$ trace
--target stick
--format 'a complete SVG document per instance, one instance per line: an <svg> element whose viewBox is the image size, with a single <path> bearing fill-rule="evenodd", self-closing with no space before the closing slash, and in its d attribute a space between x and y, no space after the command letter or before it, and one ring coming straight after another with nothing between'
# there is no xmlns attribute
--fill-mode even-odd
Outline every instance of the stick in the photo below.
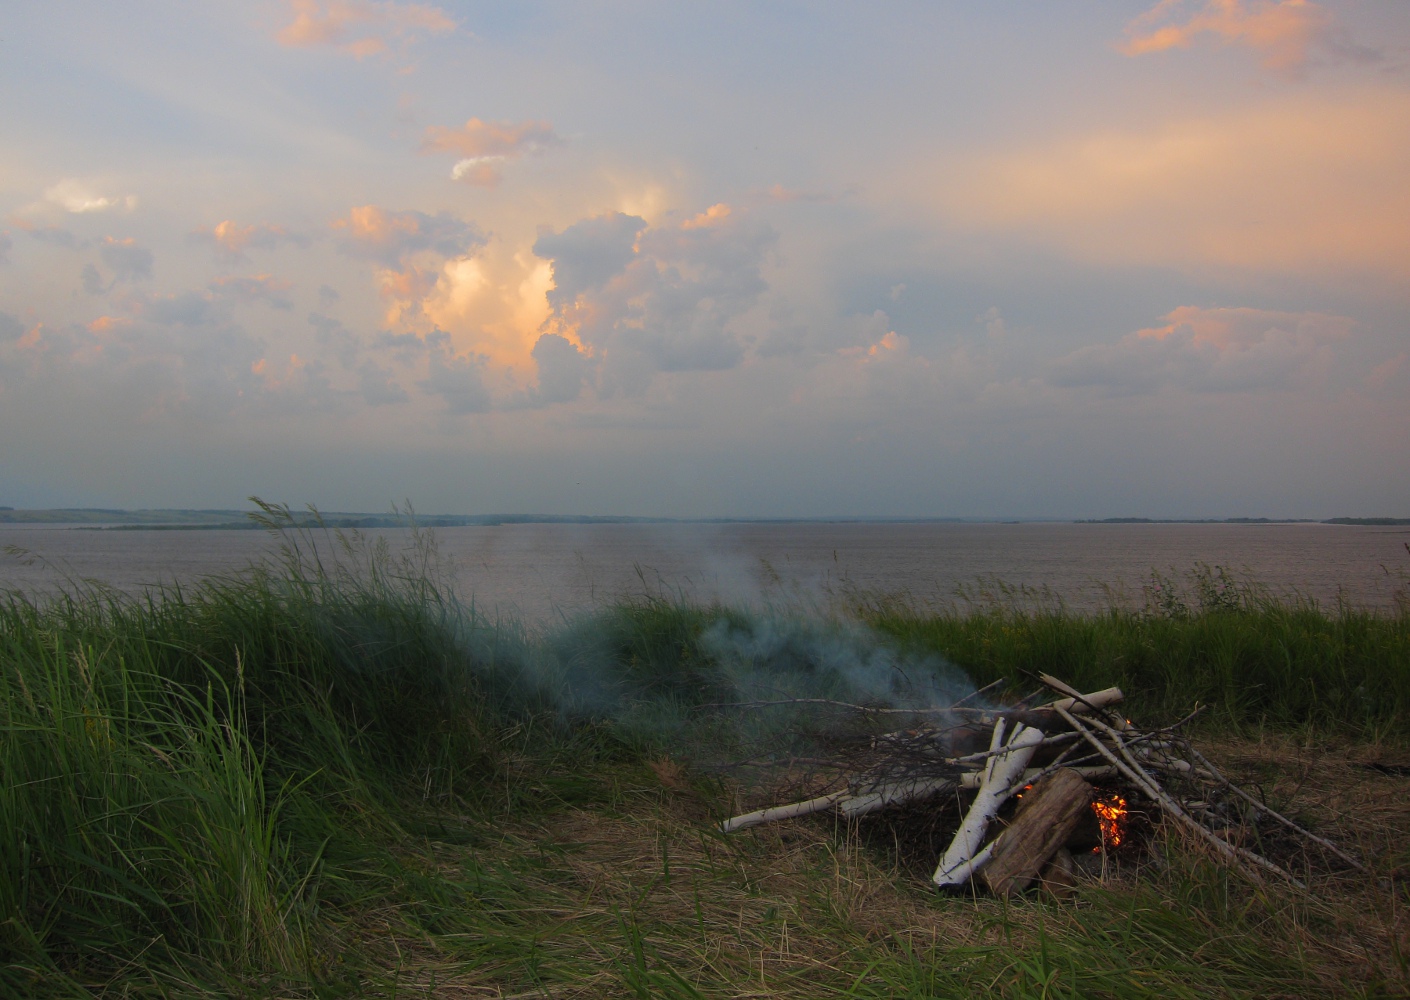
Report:
<svg viewBox="0 0 1410 1000"><path fill-rule="evenodd" d="M938 886L953 886L963 884L979 870L992 854L992 850L980 852L989 823L1014 790L1016 783L1043 737L1041 731L1018 724L1008 744L1009 754L990 758L976 797L949 847L940 860L932 880ZM1003 727L996 723L994 743L1002 739Z"/></svg>
<svg viewBox="0 0 1410 1000"><path fill-rule="evenodd" d="M1058 767L1040 768L1027 768L1015 782L1015 786L1033 784L1059 769L1071 770L1087 780L1109 778L1116 774L1116 769L1110 765L1090 766L1074 766L1058 765ZM982 772L969 772L959 776L958 787L968 790L977 789L982 785Z"/></svg>
<svg viewBox="0 0 1410 1000"><path fill-rule="evenodd" d="M1076 696L1032 709L999 710L967 707L961 704L974 694L950 706L917 708L892 708L868 706L827 698L796 698L725 703L705 703L698 708L753 708L795 705L825 705L869 714L902 715L951 714L975 716L981 724L987 724L995 719L1012 715L1023 717L1042 715L1060 705L1075 712L1101 708L1124 700L1124 695L1120 688L1113 687L1089 694Z"/></svg>
<svg viewBox="0 0 1410 1000"><path fill-rule="evenodd" d="M1159 787L1139 764L1128 765L1116 757L1090 730L1064 709L1058 709L1058 713L1075 729L1083 733L1085 739L1165 811L1214 846L1218 852L1236 864L1242 859L1280 875L1301 888L1306 888L1300 881L1280 867L1253 852L1235 846L1220 838L1186 813L1184 809ZM1109 733L1115 734L1109 727L1105 727ZM1256 873L1249 872L1256 879Z"/></svg>
<svg viewBox="0 0 1410 1000"><path fill-rule="evenodd" d="M1220 784L1254 806L1259 811L1284 824L1284 825L1325 848L1361 872L1368 873L1370 869L1330 841L1307 830L1295 822L1256 800L1248 793L1225 777L1219 770L1192 746L1187 746L1188 751L1207 771Z"/></svg>

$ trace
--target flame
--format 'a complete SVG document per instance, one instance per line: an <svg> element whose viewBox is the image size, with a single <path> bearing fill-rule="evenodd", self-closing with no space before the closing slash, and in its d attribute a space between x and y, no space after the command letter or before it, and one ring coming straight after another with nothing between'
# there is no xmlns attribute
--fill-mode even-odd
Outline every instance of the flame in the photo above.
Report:
<svg viewBox="0 0 1410 1000"><path fill-rule="evenodd" d="M1099 822L1103 844L1098 849L1119 847L1124 841L1129 815L1126 798L1116 793L1111 793L1104 797L1094 800L1091 806Z"/></svg>

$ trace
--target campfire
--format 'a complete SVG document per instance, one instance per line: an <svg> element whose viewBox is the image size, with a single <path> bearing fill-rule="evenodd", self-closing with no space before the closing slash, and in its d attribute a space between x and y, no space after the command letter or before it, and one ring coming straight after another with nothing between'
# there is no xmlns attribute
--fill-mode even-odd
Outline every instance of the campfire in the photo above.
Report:
<svg viewBox="0 0 1410 1000"><path fill-rule="evenodd" d="M951 706L923 711L934 723L877 736L830 759L810 761L837 774L825 794L736 816L720 824L725 833L829 810L847 819L908 805L959 800L961 819L934 870L933 883L942 888L980 886L997 895L1013 895L1037 883L1069 884L1073 850L1113 851L1129 843L1133 809L1155 814L1178 827L1257 881L1271 876L1302 885L1288 869L1253 848L1278 826L1341 863L1365 871L1359 860L1275 810L1233 782L1193 747L1181 731L1196 713L1169 727L1142 732L1115 709L1125 698L1118 687L1084 694L1044 673L1042 691L1017 704L992 710L965 704L990 690L986 688ZM880 709L815 699L804 699L865 713L918 714L905 709ZM1031 707L1045 692L1056 699ZM1099 842L1091 847L1093 825Z"/></svg>

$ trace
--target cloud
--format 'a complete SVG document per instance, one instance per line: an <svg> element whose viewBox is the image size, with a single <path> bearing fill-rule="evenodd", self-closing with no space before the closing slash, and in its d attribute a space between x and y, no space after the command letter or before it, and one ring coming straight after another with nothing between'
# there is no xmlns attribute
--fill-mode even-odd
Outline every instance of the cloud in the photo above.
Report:
<svg viewBox="0 0 1410 1000"><path fill-rule="evenodd" d="M286 293L293 287L289 281L266 274L259 274L250 276L228 276L217 278L210 286L210 291L218 296L230 298L247 303L263 301L276 308L288 310L294 305Z"/></svg>
<svg viewBox="0 0 1410 1000"><path fill-rule="evenodd" d="M82 287L87 294L94 296L106 294L110 286L104 283L101 275L95 265L90 262L84 265L81 274Z"/></svg>
<svg viewBox="0 0 1410 1000"><path fill-rule="evenodd" d="M8 221L18 229L36 241L64 247L71 250L80 249L88 245L86 241L81 240L71 231L55 226L39 226L22 218L12 216Z"/></svg>
<svg viewBox="0 0 1410 1000"><path fill-rule="evenodd" d="M557 310L569 305L585 292L604 285L627 267L637 253L636 238L648 226L643 218L622 213L613 213L575 223L559 233L542 232L533 248L535 254L552 262L553 289L548 293L549 301Z"/></svg>
<svg viewBox="0 0 1410 1000"><path fill-rule="evenodd" d="M99 253L102 260L115 274L115 281L132 281L151 277L154 261L154 257L151 251L139 245L132 238L120 239L112 237L105 237L99 248Z"/></svg>
<svg viewBox="0 0 1410 1000"><path fill-rule="evenodd" d="M388 268L399 268L413 255L427 251L446 257L465 256L486 241L474 224L463 222L444 210L434 216L415 211L392 211L372 204L352 208L347 217L334 220L329 226L339 235L339 247L350 255L372 260Z"/></svg>
<svg viewBox="0 0 1410 1000"><path fill-rule="evenodd" d="M188 239L194 243L209 245L220 255L231 260L245 260L245 249L273 249L284 244L306 246L310 243L308 237L290 233L281 226L267 223L252 224L243 227L231 220L224 220L211 227L202 227L189 234Z"/></svg>
<svg viewBox="0 0 1410 1000"><path fill-rule="evenodd" d="M430 392L441 397L452 414L477 413L487 411L491 406L491 395L483 380L484 359L475 357L453 356L446 354L432 354L429 360L428 376L421 385Z"/></svg>
<svg viewBox="0 0 1410 1000"><path fill-rule="evenodd" d="M394 380L392 372L368 358L359 369L360 389L363 400L372 407L406 402L410 397L404 388Z"/></svg>
<svg viewBox="0 0 1410 1000"><path fill-rule="evenodd" d="M500 166L528 154L537 153L561 142L547 121L503 122L487 122L472 117L463 126L456 128L433 126L427 129L421 147L421 153L453 153L461 157L450 170L452 179L478 186L494 187L502 178Z"/></svg>
<svg viewBox="0 0 1410 1000"><path fill-rule="evenodd" d="M0 310L0 342L16 341L25 333L25 327L12 315Z"/></svg>
<svg viewBox="0 0 1410 1000"><path fill-rule="evenodd" d="M45 201L73 214L85 214L111 211L120 209L133 210L137 204L137 199L134 195L118 196L107 196L98 194L81 181L74 179L63 179L43 192Z"/></svg>
<svg viewBox="0 0 1410 1000"><path fill-rule="evenodd" d="M599 374L599 387L607 393L644 391L654 372L717 370L735 367L744 358L744 343L736 324L768 288L761 275L764 258L777 240L772 228L720 203L693 217L650 227L640 218L619 213L580 221L559 233L542 233L533 250L553 263L554 288L548 299L554 310L543 331L580 346L594 361Z"/></svg>
<svg viewBox="0 0 1410 1000"><path fill-rule="evenodd" d="M1201 39L1217 40L1221 45L1246 47L1260 53L1263 68L1294 78L1303 72L1314 49L1320 49L1338 56L1365 59L1376 57L1374 51L1351 44L1325 9L1309 0L1207 0L1191 13L1187 0L1164 0L1129 24L1120 51L1130 57L1192 46Z"/></svg>
<svg viewBox="0 0 1410 1000"><path fill-rule="evenodd" d="M538 372L538 381L532 400L541 405L571 401L579 396L588 378L590 370L590 359L568 340L555 334L543 334L536 342L532 353Z"/></svg>
<svg viewBox="0 0 1410 1000"><path fill-rule="evenodd" d="M1331 343L1350 334L1355 322L1346 317L1318 313L1290 313L1248 308L1205 308L1184 305L1167 315L1163 326L1135 331L1114 344L1087 346L1050 364L1046 381L1061 387L1095 386L1119 393L1151 392L1169 386L1200 392L1216 392L1288 389L1300 383L1327 359Z"/></svg>
<svg viewBox="0 0 1410 1000"><path fill-rule="evenodd" d="M155 323L168 326L173 325L195 327L215 320L220 314L216 297L207 292L188 291L149 299L143 303L142 310L144 317Z"/></svg>
<svg viewBox="0 0 1410 1000"><path fill-rule="evenodd" d="M531 351L539 331L549 314L548 293L552 283L549 263L495 240L474 256L449 260L443 265L427 293L414 305L413 312L419 312L423 330L442 330L452 337L458 351L482 356L495 366L525 370L532 367Z"/></svg>
<svg viewBox="0 0 1410 1000"><path fill-rule="evenodd" d="M13 246L13 242L8 235L4 233L0 233L0 264L9 264L8 255Z"/></svg>
<svg viewBox="0 0 1410 1000"><path fill-rule="evenodd" d="M288 0L294 18L274 36L280 44L292 47L330 46L360 59L386 52L392 43L406 44L420 36L446 33L455 30L456 23L443 9L425 4L392 2L384 0Z"/></svg>
<svg viewBox="0 0 1410 1000"><path fill-rule="evenodd" d="M1300 94L1255 107L1145 128L1085 134L1016 150L933 164L912 174L907 189L917 198L931 200L951 224L1053 244L1083 259L1105 265L1174 265L1200 268L1227 267L1317 274L1354 269L1405 280L1410 274L1410 93L1385 89L1363 89L1326 99Z"/></svg>

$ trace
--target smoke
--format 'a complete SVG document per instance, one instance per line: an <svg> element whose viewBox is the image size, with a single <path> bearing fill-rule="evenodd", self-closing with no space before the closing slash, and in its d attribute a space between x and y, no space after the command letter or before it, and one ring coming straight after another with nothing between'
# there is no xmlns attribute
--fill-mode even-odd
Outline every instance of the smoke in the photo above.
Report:
<svg viewBox="0 0 1410 1000"><path fill-rule="evenodd" d="M526 712L565 726L606 726L631 745L712 766L750 758L807 755L844 740L935 721L935 714L921 711L949 705L973 691L973 684L961 670L939 656L901 650L888 638L863 625L841 620L645 599L588 611L545 632L534 632L511 620L466 619L461 640L489 697L509 716ZM887 713L866 712L858 708L889 709Z"/></svg>
<svg viewBox="0 0 1410 1000"><path fill-rule="evenodd" d="M699 645L716 661L742 701L763 701L819 697L870 707L897 709L927 709L949 705L974 690L970 681L958 668L937 656L905 653L897 649L871 629L855 623L763 617L722 618L702 634Z"/></svg>
<svg viewBox="0 0 1410 1000"><path fill-rule="evenodd" d="M412 531L408 548L397 554L384 539L364 535L284 530L274 578L295 581L317 580L336 606L355 609L338 632L354 662L376 649L402 647L403 635L379 635L386 622L420 622L433 671L450 691L470 683L482 705L503 719L533 719L568 728L605 726L627 745L708 764L806 753L851 737L893 731L936 719L928 710L947 707L975 690L964 672L938 655L906 648L861 622L802 608L749 608L661 593L616 599L536 628L517 616L486 614L485 605L457 598L453 566L446 565L432 532ZM289 524L287 511L270 507L268 524Z"/></svg>

